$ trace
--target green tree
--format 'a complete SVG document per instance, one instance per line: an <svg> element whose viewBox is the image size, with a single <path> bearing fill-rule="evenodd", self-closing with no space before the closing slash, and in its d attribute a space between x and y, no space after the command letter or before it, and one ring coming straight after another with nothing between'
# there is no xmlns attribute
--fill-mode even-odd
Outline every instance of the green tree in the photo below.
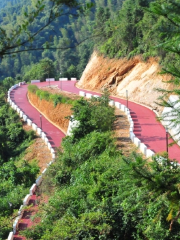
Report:
<svg viewBox="0 0 180 240"><path fill-rule="evenodd" d="M32 65L31 69L27 72L26 73L23 79L26 81L31 81L29 80L37 79L43 81L45 81L46 78L51 78L56 76L56 71L54 66L53 61L48 58L47 58L40 60L40 62L36 64Z"/></svg>
<svg viewBox="0 0 180 240"><path fill-rule="evenodd" d="M91 132L97 130L95 131L103 132L111 130L112 128L113 123L115 119L114 114L114 108L109 106L108 104L109 100L109 94L105 91L103 96L99 98L91 98L90 102L83 99L77 100L73 106L72 111L73 109L73 116L72 121L75 120L79 122L78 127L73 129L72 131L73 135L73 137L75 141L83 137L87 134Z"/></svg>

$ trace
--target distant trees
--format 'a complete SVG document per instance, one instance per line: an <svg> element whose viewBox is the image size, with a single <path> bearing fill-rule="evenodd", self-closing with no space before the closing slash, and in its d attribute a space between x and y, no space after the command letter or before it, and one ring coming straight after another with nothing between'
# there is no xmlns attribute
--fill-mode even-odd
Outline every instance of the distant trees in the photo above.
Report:
<svg viewBox="0 0 180 240"><path fill-rule="evenodd" d="M46 78L51 78L56 76L56 71L54 66L53 61L48 58L47 58L40 60L40 62L36 64L32 65L31 69L28 71L26 73L23 78L24 81L29 81L35 79L42 80L40 81L45 81Z"/></svg>
<svg viewBox="0 0 180 240"><path fill-rule="evenodd" d="M56 0L44 0L36 1L38 0L33 0L31 10L30 8L19 16L17 16L17 20L15 25L9 23L7 28L0 27L0 57L2 58L6 55L26 51L39 49L43 50L49 47L38 47L33 45L33 41L39 36L42 31L58 18L64 15L72 15L77 16L77 11L82 12L87 8L89 8L93 5L89 4L82 6L77 0L64 0L60 1ZM40 25L36 25L36 29L32 24L37 23L38 18L41 18L46 17L46 20Z"/></svg>
<svg viewBox="0 0 180 240"><path fill-rule="evenodd" d="M105 12L109 12L109 15L113 16L113 9L109 7L114 3L117 10L120 9L119 1L110 0L106 1L96 0L97 7L91 9L91 5L88 5L88 0L83 0L77 8L71 8L65 4L61 13L64 14L55 20L35 36L33 42L28 43L19 48L18 46L15 50L21 50L25 51L17 54L12 57L14 55L7 55L2 60L0 66L0 79L2 80L6 77L10 76L15 78L17 74L20 74L21 78L29 71L32 65L38 62L43 58L49 58L53 61L58 74L61 72L62 77L70 77L72 70L69 66L74 65L73 73L74 77L80 78L81 75L89 59L96 41L96 37L93 41L93 35L101 35L104 39L102 32L94 32L93 27L96 21L95 19L95 15L97 8L105 7ZM21 24L28 19L24 16L24 12L30 13L36 9L36 1L32 1L32 6L29 2L22 0L21 3L15 4L10 8L6 9L2 9L0 13L1 27L9 32ZM51 9L48 3L45 9L34 19L33 23L28 26L30 33L33 33L44 26L49 20L49 12L45 10L47 8ZM100 27L104 28L104 23L107 18L99 15L100 20L103 17ZM27 51L29 49L39 49L42 51ZM23 40L28 34L22 35ZM72 14L67 14L70 9ZM21 9L20 4L24 5ZM9 15L12 17L10 21ZM85 12L88 14L81 14Z"/></svg>

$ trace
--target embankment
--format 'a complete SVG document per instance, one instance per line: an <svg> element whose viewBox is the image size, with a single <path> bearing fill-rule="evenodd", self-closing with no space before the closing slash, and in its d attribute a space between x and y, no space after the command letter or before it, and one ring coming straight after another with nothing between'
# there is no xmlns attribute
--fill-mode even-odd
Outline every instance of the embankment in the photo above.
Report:
<svg viewBox="0 0 180 240"><path fill-rule="evenodd" d="M152 58L145 62L141 60L140 56L135 57L129 60L125 58L123 59L110 59L101 55L96 52L95 51L92 55L90 60L84 71L82 76L78 84L78 87L98 91L108 88L112 95L116 95L123 98L126 98L126 90L128 90L128 94L129 100L135 101L139 103L144 104L155 109L161 113L162 109L154 103L161 94L160 92L156 91L157 88L170 89L173 87L169 84L165 82L170 80L171 76L159 74L161 70L160 66L156 58Z"/></svg>
<svg viewBox="0 0 180 240"><path fill-rule="evenodd" d="M53 102L48 101L44 100L40 100L37 95L30 92L28 92L28 96L29 100L33 106L37 109L51 122L66 134L68 128L69 120L64 117L70 116L72 112L71 109L72 106L68 104L62 104L64 103L58 104L55 108Z"/></svg>

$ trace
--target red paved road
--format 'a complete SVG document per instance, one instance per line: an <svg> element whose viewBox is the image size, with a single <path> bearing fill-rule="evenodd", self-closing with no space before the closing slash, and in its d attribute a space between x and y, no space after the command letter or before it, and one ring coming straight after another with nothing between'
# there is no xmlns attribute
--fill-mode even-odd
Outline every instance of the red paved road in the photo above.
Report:
<svg viewBox="0 0 180 240"><path fill-rule="evenodd" d="M156 120L156 116L154 112L147 108L138 104L129 101L128 107L130 108L132 118L135 124L134 125L134 132L137 137L145 144L147 145L147 147L156 153L166 151L166 135L164 127ZM60 86L60 82L56 82L61 90L62 86L62 90L79 94L79 89L75 87L75 82L69 81L63 81ZM177 144L170 147L169 148L169 155L170 159L176 159L180 164L180 148ZM111 97L112 99L125 105L126 105L126 100L121 99L116 97ZM91 93L94 94L98 94L91 91L88 91L81 89L85 92ZM48 84L46 83L40 83L39 85Z"/></svg>
<svg viewBox="0 0 180 240"><path fill-rule="evenodd" d="M12 91L11 93L11 97L12 101L16 103L16 104L28 117L30 119L39 127L40 127L40 115L38 111L28 102L27 95L27 85L22 85L17 89ZM63 137L65 136L65 134L61 132L58 128L54 126L46 119L42 116L42 130L44 131L52 146L53 147L59 147ZM31 227L33 223L31 220L31 217L33 213L26 211L25 211L19 224L19 231ZM38 207L35 202L36 198L36 195L31 196L28 206L32 204L36 207L33 208L38 208ZM25 238L21 236L20 235L18 231L14 236L13 240L24 240ZM51 160L53 159L49 159L49 163Z"/></svg>
<svg viewBox="0 0 180 240"><path fill-rule="evenodd" d="M158 122L156 121L156 117L153 111L147 108L137 104L129 101L128 107L130 108L132 118L135 124L134 127L134 132L136 136L152 150L157 153L158 152L166 151L166 147L165 130L163 126ZM27 99L27 85L23 85L17 89L11 92L11 98L31 120L35 123L40 127L40 119L39 112L30 105ZM43 117L43 121L42 128L46 134L50 141L53 147L57 147L59 146L64 135L62 132L50 123ZM79 94L79 89L75 87L75 82L69 81L60 82L52 83L50 84L57 84L61 90ZM30 218L31 214L25 212L19 225L20 230L32 226L32 222ZM180 148L178 145L174 145L169 148L169 155L171 159L177 159L180 163ZM116 97L110 97L114 100L121 103L126 105L126 100L120 99ZM18 235L18 233L14 236L14 240L24 240L24 238ZM31 198L30 203L35 204L35 200L36 196L34 194ZM39 86L44 86L49 84L44 82L35 84ZM91 93L96 95L98 94L91 91L82 90L85 92Z"/></svg>
<svg viewBox="0 0 180 240"><path fill-rule="evenodd" d="M11 98L28 117L30 119L39 127L40 127L40 115L38 111L28 102L27 95L27 85L22 85L17 89L12 91L11 94ZM48 138L50 143L51 143L52 147L59 147L62 139L65 135L65 134L61 132L58 128L51 124L47 119L42 116L42 130L44 131Z"/></svg>

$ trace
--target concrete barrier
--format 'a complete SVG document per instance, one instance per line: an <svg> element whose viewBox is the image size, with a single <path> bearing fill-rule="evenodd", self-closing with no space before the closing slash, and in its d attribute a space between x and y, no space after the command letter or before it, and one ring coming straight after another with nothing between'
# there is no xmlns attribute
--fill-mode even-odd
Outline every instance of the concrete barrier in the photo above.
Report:
<svg viewBox="0 0 180 240"><path fill-rule="evenodd" d="M82 91L79 91L79 95L85 97L86 95L86 93Z"/></svg>
<svg viewBox="0 0 180 240"><path fill-rule="evenodd" d="M49 142L48 138L46 137L45 136L44 140L47 145Z"/></svg>
<svg viewBox="0 0 180 240"><path fill-rule="evenodd" d="M53 162L51 161L46 165L50 166Z"/></svg>
<svg viewBox="0 0 180 240"><path fill-rule="evenodd" d="M131 132L130 130L129 134L131 141L134 142L135 135L132 130Z"/></svg>
<svg viewBox="0 0 180 240"><path fill-rule="evenodd" d="M71 78L71 81L77 81L77 79L75 78Z"/></svg>
<svg viewBox="0 0 180 240"><path fill-rule="evenodd" d="M134 128L134 122L132 120L130 123L130 128Z"/></svg>
<svg viewBox="0 0 180 240"><path fill-rule="evenodd" d="M24 210L24 205L21 205L18 211L18 216L21 216L22 217Z"/></svg>
<svg viewBox="0 0 180 240"><path fill-rule="evenodd" d="M25 123L27 121L27 117L24 113L23 115L23 119Z"/></svg>
<svg viewBox="0 0 180 240"><path fill-rule="evenodd" d="M55 153L55 151L52 147L51 150L50 148L51 154Z"/></svg>
<svg viewBox="0 0 180 240"><path fill-rule="evenodd" d="M110 106L115 106L115 102L112 100L110 100L109 103Z"/></svg>
<svg viewBox="0 0 180 240"><path fill-rule="evenodd" d="M13 232L10 232L8 236L8 239L6 240L13 240L14 236Z"/></svg>
<svg viewBox="0 0 180 240"><path fill-rule="evenodd" d="M23 201L23 205L25 206L28 205L30 196L30 194L27 194Z"/></svg>
<svg viewBox="0 0 180 240"><path fill-rule="evenodd" d="M40 80L31 80L31 83L36 83L40 82Z"/></svg>
<svg viewBox="0 0 180 240"><path fill-rule="evenodd" d="M45 168L42 173L42 174L46 174L45 173L47 170L47 168Z"/></svg>
<svg viewBox="0 0 180 240"><path fill-rule="evenodd" d="M146 157L147 147L144 143L140 143L140 150Z"/></svg>
<svg viewBox="0 0 180 240"><path fill-rule="evenodd" d="M41 128L37 128L37 134L41 136L42 132Z"/></svg>
<svg viewBox="0 0 180 240"><path fill-rule="evenodd" d="M125 112L126 110L126 106L122 104L121 105L121 110Z"/></svg>
<svg viewBox="0 0 180 240"><path fill-rule="evenodd" d="M44 141L46 137L46 134L43 132L41 133L41 137Z"/></svg>
<svg viewBox="0 0 180 240"><path fill-rule="evenodd" d="M130 124L133 123L134 124L133 120L132 120L131 116L128 116L128 120Z"/></svg>
<svg viewBox="0 0 180 240"><path fill-rule="evenodd" d="M17 108L16 110L19 115L21 110L21 109Z"/></svg>
<svg viewBox="0 0 180 240"><path fill-rule="evenodd" d="M47 77L46 82L51 82L56 80L53 78L48 78Z"/></svg>
<svg viewBox="0 0 180 240"><path fill-rule="evenodd" d="M32 196L36 190L37 187L36 184L33 184L30 189L29 195L30 194Z"/></svg>
<svg viewBox="0 0 180 240"><path fill-rule="evenodd" d="M180 118L178 113L180 110L180 101L179 96L175 95L170 95L168 101L172 106L173 107L165 107L163 110L162 114L163 122L162 120L163 125L168 127L168 131L176 142L177 142L178 145L180 145L180 124L175 124L176 119Z"/></svg>
<svg viewBox="0 0 180 240"><path fill-rule="evenodd" d="M35 131L37 131L37 125L34 123L32 123L32 129Z"/></svg>
<svg viewBox="0 0 180 240"><path fill-rule="evenodd" d="M68 78L59 78L59 81L68 81Z"/></svg>
<svg viewBox="0 0 180 240"><path fill-rule="evenodd" d="M17 104L16 106L15 104L13 108L16 112L18 107Z"/></svg>
<svg viewBox="0 0 180 240"><path fill-rule="evenodd" d="M19 114L20 118L22 118L24 114L23 111L19 111L21 112Z"/></svg>
<svg viewBox="0 0 180 240"><path fill-rule="evenodd" d="M115 102L115 106L119 109L121 109L121 103L117 102Z"/></svg>
<svg viewBox="0 0 180 240"><path fill-rule="evenodd" d="M29 119L27 119L27 122L28 126L32 126L32 121Z"/></svg>
<svg viewBox="0 0 180 240"><path fill-rule="evenodd" d="M133 142L139 149L140 145L141 141L136 137L134 137Z"/></svg>
<svg viewBox="0 0 180 240"><path fill-rule="evenodd" d="M41 184L42 180L42 175L40 175L36 180L36 185L39 186Z"/></svg>
<svg viewBox="0 0 180 240"><path fill-rule="evenodd" d="M93 97L97 98L101 97L98 95L93 95Z"/></svg>
<svg viewBox="0 0 180 240"><path fill-rule="evenodd" d="M51 143L50 145L49 141L47 145L49 150L52 148Z"/></svg>
<svg viewBox="0 0 180 240"><path fill-rule="evenodd" d="M90 93L86 93L86 98L91 98L92 96L92 94Z"/></svg>
<svg viewBox="0 0 180 240"><path fill-rule="evenodd" d="M147 159L148 158L153 156L154 155L156 154L152 151L153 150L147 149L146 154Z"/></svg>
<svg viewBox="0 0 180 240"><path fill-rule="evenodd" d="M16 218L13 224L13 234L17 234L16 233L19 223L19 221L21 217L19 216L17 217Z"/></svg>

